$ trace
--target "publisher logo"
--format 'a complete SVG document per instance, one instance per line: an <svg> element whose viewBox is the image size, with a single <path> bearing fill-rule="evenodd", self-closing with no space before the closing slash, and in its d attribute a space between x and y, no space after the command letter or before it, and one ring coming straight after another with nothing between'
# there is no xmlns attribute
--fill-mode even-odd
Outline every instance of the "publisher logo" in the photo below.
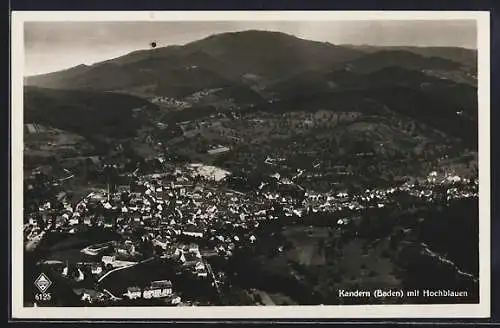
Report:
<svg viewBox="0 0 500 328"><path fill-rule="evenodd" d="M48 277L43 273L41 273L35 281L34 283L37 288L41 293L45 293L49 288L52 284L52 283Z"/></svg>

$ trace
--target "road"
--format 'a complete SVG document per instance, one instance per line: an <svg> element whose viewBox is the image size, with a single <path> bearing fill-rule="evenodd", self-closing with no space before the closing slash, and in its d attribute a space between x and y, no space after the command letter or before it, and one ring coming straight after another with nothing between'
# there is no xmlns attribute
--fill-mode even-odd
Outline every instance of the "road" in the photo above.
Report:
<svg viewBox="0 0 500 328"><path fill-rule="evenodd" d="M221 294L219 284L216 278L212 268L210 264L209 263L205 263L207 270L211 276L213 280L215 286L219 295Z"/></svg>
<svg viewBox="0 0 500 328"><path fill-rule="evenodd" d="M111 270L107 272L99 278L97 282L99 283L106 277L110 274L114 272L129 268L130 268L137 265L149 262L155 259L154 257L150 257L150 258L128 265L118 267Z"/></svg>

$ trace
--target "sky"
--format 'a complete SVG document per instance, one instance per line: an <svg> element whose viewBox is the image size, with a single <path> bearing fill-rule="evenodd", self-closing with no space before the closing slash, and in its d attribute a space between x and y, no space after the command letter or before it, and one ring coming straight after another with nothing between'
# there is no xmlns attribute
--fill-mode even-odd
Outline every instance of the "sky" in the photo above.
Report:
<svg viewBox="0 0 500 328"><path fill-rule="evenodd" d="M91 64L123 55L136 50L149 49L151 41L157 42L158 46L181 45L218 33L251 30L266 30L282 32L311 40L341 44L393 46L454 46L468 48L476 48L476 20L451 20L429 21L406 20L348 21L264 21L178 22L26 22L24 26L25 76L47 73L83 64Z"/></svg>

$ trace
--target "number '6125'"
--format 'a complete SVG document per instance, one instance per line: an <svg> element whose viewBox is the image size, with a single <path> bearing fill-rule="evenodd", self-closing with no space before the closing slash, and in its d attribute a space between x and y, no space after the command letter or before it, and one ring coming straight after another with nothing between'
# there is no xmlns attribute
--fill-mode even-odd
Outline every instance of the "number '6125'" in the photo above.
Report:
<svg viewBox="0 0 500 328"><path fill-rule="evenodd" d="M50 301L51 299L51 294L49 293L37 293L39 294L35 294L35 300L38 301Z"/></svg>

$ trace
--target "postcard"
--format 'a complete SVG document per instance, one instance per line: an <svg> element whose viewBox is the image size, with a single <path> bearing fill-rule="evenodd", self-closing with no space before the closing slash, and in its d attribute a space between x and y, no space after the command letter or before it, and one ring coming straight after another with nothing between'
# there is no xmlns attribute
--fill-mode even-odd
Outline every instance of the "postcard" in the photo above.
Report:
<svg viewBox="0 0 500 328"><path fill-rule="evenodd" d="M485 318L490 316L490 151L489 12L415 11L285 11L19 12L12 13L11 201L12 315L13 319L292 319L379 318Z"/></svg>

